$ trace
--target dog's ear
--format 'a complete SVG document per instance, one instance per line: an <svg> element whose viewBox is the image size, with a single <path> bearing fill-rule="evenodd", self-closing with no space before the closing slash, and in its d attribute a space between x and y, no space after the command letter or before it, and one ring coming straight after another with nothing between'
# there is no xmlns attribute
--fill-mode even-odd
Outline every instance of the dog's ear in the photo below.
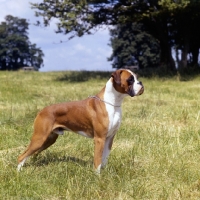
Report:
<svg viewBox="0 0 200 200"><path fill-rule="evenodd" d="M121 84L121 74L123 70L118 70L116 71L111 74L111 77L113 77L114 82L119 85Z"/></svg>

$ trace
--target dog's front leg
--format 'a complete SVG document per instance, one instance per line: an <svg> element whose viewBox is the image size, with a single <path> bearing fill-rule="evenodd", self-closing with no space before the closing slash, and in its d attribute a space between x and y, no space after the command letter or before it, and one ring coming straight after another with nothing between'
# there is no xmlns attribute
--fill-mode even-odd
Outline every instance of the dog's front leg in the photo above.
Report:
<svg viewBox="0 0 200 200"><path fill-rule="evenodd" d="M103 151L105 143L105 138L103 138L95 137L94 140L94 166L95 170L99 175L100 173L102 163L102 159Z"/></svg>
<svg viewBox="0 0 200 200"><path fill-rule="evenodd" d="M106 163L107 165L108 157L109 155L112 147L113 141L115 134L115 133L107 138L106 139L103 152L102 161L102 167L105 167Z"/></svg>

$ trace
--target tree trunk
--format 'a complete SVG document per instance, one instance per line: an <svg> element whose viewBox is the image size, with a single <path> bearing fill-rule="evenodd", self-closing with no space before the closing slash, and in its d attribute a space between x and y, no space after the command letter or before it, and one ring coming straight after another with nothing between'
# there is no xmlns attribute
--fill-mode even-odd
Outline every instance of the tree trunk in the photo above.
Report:
<svg viewBox="0 0 200 200"><path fill-rule="evenodd" d="M160 43L160 51L161 49L160 58L160 64L167 67L167 69L171 70L175 70L176 69L175 64L175 62L172 56L171 46L169 43L169 33L167 23L167 19L163 20L165 21L160 21L160 19L154 19L156 20L149 22L148 20L145 24L148 28L151 34L156 38L157 38ZM152 28L153 27L155 28Z"/></svg>
<svg viewBox="0 0 200 200"><path fill-rule="evenodd" d="M0 70L7 70L6 61L7 60L2 60L1 62L1 66Z"/></svg>
<svg viewBox="0 0 200 200"><path fill-rule="evenodd" d="M192 58L192 64L193 66L197 66L198 64L199 48L197 45L195 48L194 46L191 50Z"/></svg>
<svg viewBox="0 0 200 200"><path fill-rule="evenodd" d="M181 65L179 66L180 68L180 70L186 69L187 67L187 61L188 59L187 58L189 50L189 42L188 38L185 37L184 42L184 46L182 50L181 57Z"/></svg>
<svg viewBox="0 0 200 200"><path fill-rule="evenodd" d="M172 53L170 45L169 46L168 41L161 41L160 43L161 53L161 57L160 59L161 65L166 65L168 69L173 70L175 70L176 69L175 64L175 62L172 56Z"/></svg>

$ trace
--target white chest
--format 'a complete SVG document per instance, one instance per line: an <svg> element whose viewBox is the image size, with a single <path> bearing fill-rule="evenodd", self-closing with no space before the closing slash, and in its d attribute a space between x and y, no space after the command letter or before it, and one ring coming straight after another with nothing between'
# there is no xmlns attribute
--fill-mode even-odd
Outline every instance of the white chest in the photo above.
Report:
<svg viewBox="0 0 200 200"><path fill-rule="evenodd" d="M119 128L121 123L122 114L120 106L119 108L115 108L109 105L106 105L106 109L108 113L109 120L109 124L107 136L108 137L115 133Z"/></svg>
<svg viewBox="0 0 200 200"><path fill-rule="evenodd" d="M112 79L109 79L109 80L106 84L104 96L104 99L107 112L108 113L109 123L107 137L111 136L113 134L119 129L121 121L122 116L121 107L122 102L125 96L127 96L127 94L123 94L115 90L115 89L113 86L113 84ZM109 102L109 104L107 103L105 102Z"/></svg>

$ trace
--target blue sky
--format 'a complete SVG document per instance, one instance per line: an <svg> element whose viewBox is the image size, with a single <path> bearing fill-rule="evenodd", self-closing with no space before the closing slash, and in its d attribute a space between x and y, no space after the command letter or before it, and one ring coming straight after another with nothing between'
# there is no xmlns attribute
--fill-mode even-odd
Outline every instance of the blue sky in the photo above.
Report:
<svg viewBox="0 0 200 200"><path fill-rule="evenodd" d="M107 59L111 54L112 50L110 46L108 46L109 40L109 32L106 28L99 31L93 35L85 36L78 38L74 38L68 41L68 35L58 34L55 33L56 28L55 21L52 21L49 27L44 28L31 25L39 19L34 16L34 10L31 9L29 2L42 2L42 0L33 0L29 1L23 0L0 0L0 6L1 10L0 15L0 22L4 21L5 16L9 14L15 17L24 18L28 20L30 24L29 29L29 38L32 43L36 43L37 47L41 48L45 55L44 60L44 67L41 68L40 71L52 71L75 70L104 70L109 71L113 70L111 66L111 62L108 62ZM62 43L59 42L66 41Z"/></svg>

